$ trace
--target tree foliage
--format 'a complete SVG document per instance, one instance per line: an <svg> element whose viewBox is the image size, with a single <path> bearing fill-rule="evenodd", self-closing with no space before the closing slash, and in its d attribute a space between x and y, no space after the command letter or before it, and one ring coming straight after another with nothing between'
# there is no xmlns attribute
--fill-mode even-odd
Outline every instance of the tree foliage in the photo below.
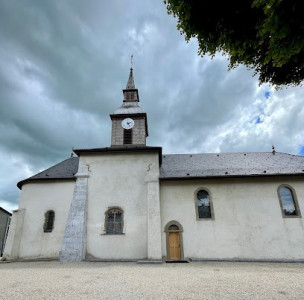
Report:
<svg viewBox="0 0 304 300"><path fill-rule="evenodd" d="M240 64L244 64L249 68L254 68L259 77L260 84L267 82L277 87L288 85L300 85L304 78L304 0L224 0L220 1L212 0L166 0L168 13L178 17L178 28L188 41L193 37L197 38L199 45L198 53L202 56L209 54L213 57L218 50L230 57L230 69Z"/></svg>

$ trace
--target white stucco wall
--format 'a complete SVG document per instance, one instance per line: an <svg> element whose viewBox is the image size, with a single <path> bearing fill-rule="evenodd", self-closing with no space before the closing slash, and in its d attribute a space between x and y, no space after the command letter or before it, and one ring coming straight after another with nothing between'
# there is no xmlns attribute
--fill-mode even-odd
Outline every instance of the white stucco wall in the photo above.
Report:
<svg viewBox="0 0 304 300"><path fill-rule="evenodd" d="M14 210L13 212L12 219L10 224L6 243L3 256L6 258L10 259L14 259L19 257L20 242L21 240L23 229L23 224L25 211L24 209L20 209L18 210Z"/></svg>
<svg viewBox="0 0 304 300"><path fill-rule="evenodd" d="M299 259L304 259L304 225L303 218L283 218L277 192L278 185L287 184L292 186L296 193L301 213L304 215L304 191L303 178L298 177L286 178L265 178L210 180L180 181L161 181L161 190L162 254L166 257L166 236L163 230L169 221L176 220L183 226L183 245L185 258L220 259L273 259L277 260L286 259L294 260ZM214 210L214 220L196 220L195 201L195 191L200 188L207 188L212 198Z"/></svg>
<svg viewBox="0 0 304 300"><path fill-rule="evenodd" d="M23 185L20 197L19 210L25 209L24 216L21 240L20 239L19 258L42 257L58 257L61 246L65 225L69 210L73 194L75 181L47 181L47 182L35 183L28 183ZM43 228L45 220L45 213L49 210L53 210L55 213L54 227L52 232L48 233L44 232Z"/></svg>
<svg viewBox="0 0 304 300"><path fill-rule="evenodd" d="M87 232L87 257L107 259L142 259L148 257L147 244L148 227L147 226L147 200L148 194L146 178L149 177L158 180L159 172L158 153L151 152L145 153L113 153L98 155L81 155L80 160L85 164L89 164L88 195ZM105 213L109 207L121 207L124 212L124 222L123 235L105 235ZM159 257L161 254L161 250L159 250ZM153 193L150 189L149 194ZM156 187L158 190L158 183Z"/></svg>

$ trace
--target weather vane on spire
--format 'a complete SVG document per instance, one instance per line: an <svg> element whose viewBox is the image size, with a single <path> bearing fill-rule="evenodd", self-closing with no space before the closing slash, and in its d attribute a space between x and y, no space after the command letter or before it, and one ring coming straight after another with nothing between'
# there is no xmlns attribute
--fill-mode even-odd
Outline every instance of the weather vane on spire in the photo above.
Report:
<svg viewBox="0 0 304 300"><path fill-rule="evenodd" d="M133 69L133 53L131 56L131 69Z"/></svg>

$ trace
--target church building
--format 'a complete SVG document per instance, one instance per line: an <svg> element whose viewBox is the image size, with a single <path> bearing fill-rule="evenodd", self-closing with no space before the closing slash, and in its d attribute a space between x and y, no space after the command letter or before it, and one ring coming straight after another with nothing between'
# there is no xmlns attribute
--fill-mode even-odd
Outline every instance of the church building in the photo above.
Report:
<svg viewBox="0 0 304 300"><path fill-rule="evenodd" d="M148 117L140 105L139 93L134 83L133 71L131 67L127 85L123 92L123 104L110 115L112 125L111 146L104 148L76 149L73 156L17 184L21 192L18 210L14 210L4 253L5 259L56 258L61 261L104 260L118 261L157 262L208 260L269 261L304 261L304 223L301 215L304 211L304 157L276 152L264 152L177 154L163 154L161 147L147 146L148 128Z"/></svg>

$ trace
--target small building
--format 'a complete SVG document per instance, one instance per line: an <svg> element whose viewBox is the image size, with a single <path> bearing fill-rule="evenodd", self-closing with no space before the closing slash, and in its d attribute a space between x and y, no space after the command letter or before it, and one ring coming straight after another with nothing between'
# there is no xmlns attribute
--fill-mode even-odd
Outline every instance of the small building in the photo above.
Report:
<svg viewBox="0 0 304 300"><path fill-rule="evenodd" d="M4 249L9 227L10 221L12 214L6 210L1 207L0 208L0 256L2 256Z"/></svg>

